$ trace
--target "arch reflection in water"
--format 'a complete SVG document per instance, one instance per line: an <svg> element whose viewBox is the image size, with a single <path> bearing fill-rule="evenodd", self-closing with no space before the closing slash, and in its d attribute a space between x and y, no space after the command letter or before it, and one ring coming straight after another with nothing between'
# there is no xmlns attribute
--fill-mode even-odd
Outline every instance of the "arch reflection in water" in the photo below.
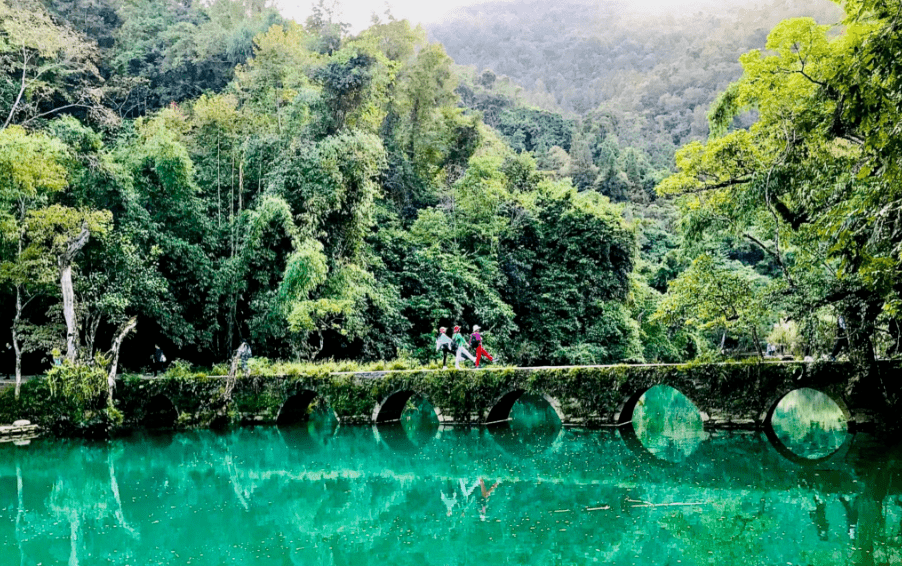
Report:
<svg viewBox="0 0 902 566"><path fill-rule="evenodd" d="M532 394L522 394L512 406L509 415L509 420L488 426L493 439L503 450L514 455L529 455L541 453L551 449L560 438L561 432L561 421L557 413L548 401L543 396Z"/></svg>
<svg viewBox="0 0 902 566"><path fill-rule="evenodd" d="M407 397L398 421L379 423L374 428L377 438L392 450L402 452L410 452L418 450L434 439L439 427L439 421L433 405L423 396L413 393Z"/></svg>
<svg viewBox="0 0 902 566"><path fill-rule="evenodd" d="M898 564L902 452L861 436L849 458L827 471L790 466L762 446L758 435L713 435L688 463L672 468L649 466L628 456L625 448L609 430L566 433L553 457L497 457L499 449L482 428L452 428L411 458L375 446L370 427L343 426L333 441L313 455L278 441L285 428L253 427L218 434L204 430L177 433L172 444L152 451L138 438L129 437L106 443L82 443L44 438L24 449L0 443L0 565L17 564L164 564L276 566L326 564L359 566L473 564L518 566L604 563L621 565L784 564Z"/></svg>
<svg viewBox="0 0 902 566"><path fill-rule="evenodd" d="M141 423L146 429L166 429L174 427L178 418L178 412L172 401L164 395L157 395L148 401L145 409L145 413Z"/></svg>
<svg viewBox="0 0 902 566"><path fill-rule="evenodd" d="M695 451L707 435L704 430L701 416L696 406L681 392L669 386L659 385L649 389L639 398L632 415L632 429L643 448L656 457L669 462L679 462L684 460Z"/></svg>
<svg viewBox="0 0 902 566"><path fill-rule="evenodd" d="M323 398L311 391L303 391L287 399L280 411L277 421L282 437L287 444L306 448L321 447L326 445L333 437L339 423L337 418L332 410L325 402Z"/></svg>
<svg viewBox="0 0 902 566"><path fill-rule="evenodd" d="M848 425L846 416L841 407L832 399L824 393L808 388L803 388L791 392L781 399L771 414L769 425L774 437L794 454L809 459L817 459L826 457L839 450L848 437Z"/></svg>

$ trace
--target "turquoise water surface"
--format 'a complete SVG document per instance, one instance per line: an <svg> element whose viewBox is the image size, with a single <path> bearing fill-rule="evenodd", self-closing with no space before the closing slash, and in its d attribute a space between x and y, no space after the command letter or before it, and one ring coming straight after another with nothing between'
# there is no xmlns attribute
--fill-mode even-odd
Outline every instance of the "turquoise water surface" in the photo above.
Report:
<svg viewBox="0 0 902 566"><path fill-rule="evenodd" d="M378 428L342 426L325 417L292 428L258 427L225 432L143 433L105 443L43 439L26 446L0 445L0 565L190 564L195 565L490 565L495 564L744 565L902 564L902 470L898 463L900 454L863 435L850 436L834 417L811 418L833 409L827 404L811 410L803 398L790 398L774 415L776 433L707 433L676 391L655 388L641 401L632 426L595 431L560 430L551 411L538 401L515 408L513 423L497 428L439 428L414 407L402 423ZM806 441L815 451L806 455Z"/></svg>

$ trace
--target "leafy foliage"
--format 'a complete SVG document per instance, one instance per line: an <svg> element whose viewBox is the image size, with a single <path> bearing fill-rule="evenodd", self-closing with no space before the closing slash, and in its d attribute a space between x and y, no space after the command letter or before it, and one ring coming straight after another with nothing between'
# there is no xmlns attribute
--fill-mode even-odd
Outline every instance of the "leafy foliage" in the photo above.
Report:
<svg viewBox="0 0 902 566"><path fill-rule="evenodd" d="M457 68L443 45L428 42L425 30L389 18L353 37L323 4L304 25L286 20L261 0L224 0L189 4L98 0L74 16L70 1L0 3L5 17L0 35L0 101L30 80L0 134L0 275L4 300L0 307L28 368L40 372L48 348L76 340L86 365L113 340L120 325L136 316L138 332L121 346L123 367L143 371L155 343L173 360L210 366L230 358L242 340L267 359L431 362L437 326L483 327L486 347L505 364L586 364L673 361L711 355L719 340L739 338L747 351L757 350L778 319L795 321L798 355L829 347L842 313L857 353L872 343L889 355L900 351L897 135L897 73L892 56L898 16L872 1L850 3L842 34L806 18L777 25L764 51L743 55L744 76L726 59L762 42L764 29L739 30L731 17L718 22L710 43L660 24L647 37L672 47L669 61L644 40L627 40L619 23L609 43L560 34L545 43L570 42L557 58L561 78L535 76L523 91L502 70ZM573 90L593 70L633 71L635 79ZM510 34L526 56L545 62L529 36ZM447 42L449 52L463 62L463 35ZM684 142L673 173L669 159L675 147ZM707 115L702 108L723 91Z"/></svg>
<svg viewBox="0 0 902 566"><path fill-rule="evenodd" d="M711 113L715 134L707 143L692 142L677 153L678 171L657 188L663 194L682 195L689 233L697 240L706 232L721 231L754 243L778 265L785 309L806 328L813 329L824 308L829 306L847 322L853 357L867 364L874 360L875 335L880 325L891 338L887 353L897 352L900 251L898 224L898 171L891 153L896 144L899 106L890 102L898 92L897 69L887 63L888 38L896 36L899 16L883 3L847 2L843 33L836 35L810 18L786 20L773 29L767 41L768 52L751 51L740 59L746 72L720 99ZM760 119L748 129L727 132L723 124L749 106L756 109Z"/></svg>

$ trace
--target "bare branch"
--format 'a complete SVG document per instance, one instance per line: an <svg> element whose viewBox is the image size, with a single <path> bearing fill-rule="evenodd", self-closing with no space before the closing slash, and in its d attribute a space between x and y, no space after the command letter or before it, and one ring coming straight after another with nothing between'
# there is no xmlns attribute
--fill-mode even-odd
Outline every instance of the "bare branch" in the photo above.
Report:
<svg viewBox="0 0 902 566"><path fill-rule="evenodd" d="M752 180L749 176L748 177L740 178L731 179L711 185L707 185L694 189L683 191L679 193L680 195L691 194L698 194L729 187L748 183Z"/></svg>
<svg viewBox="0 0 902 566"><path fill-rule="evenodd" d="M67 249L59 258L60 265L68 264L74 257L87 243L90 237L90 230L87 225L87 223L83 223L81 233L73 240L68 243Z"/></svg>
<svg viewBox="0 0 902 566"><path fill-rule="evenodd" d="M7 128L11 121L20 102L26 88L26 74L28 66L28 58L25 44L23 43L22 49L23 53L23 64L21 84L17 97L10 110L9 114L0 130Z"/></svg>
<svg viewBox="0 0 902 566"><path fill-rule="evenodd" d="M116 337L113 342L111 352L112 350L113 358L108 377L108 406L113 407L113 394L116 384L115 380L116 376L121 345L124 338L137 326L137 317L132 317L121 326L118 330Z"/></svg>

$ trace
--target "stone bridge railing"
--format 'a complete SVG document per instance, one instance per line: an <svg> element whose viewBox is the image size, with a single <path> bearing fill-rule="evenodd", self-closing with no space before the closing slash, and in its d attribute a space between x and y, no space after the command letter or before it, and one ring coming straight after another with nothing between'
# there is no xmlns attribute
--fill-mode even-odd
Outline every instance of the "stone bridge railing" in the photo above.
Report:
<svg viewBox="0 0 902 566"><path fill-rule="evenodd" d="M397 421L411 400L426 400L434 409L440 423L451 425L480 425L507 420L515 401L526 392L546 399L565 426L600 427L628 422L641 395L655 385L668 385L682 392L698 407L707 428L764 428L779 401L792 390L809 387L829 395L845 413L853 430L885 418L900 419L898 412L889 411L888 401L899 397L901 363L881 363L873 374L856 378L849 363L741 363L727 364L655 365L467 370L405 371L278 376L250 376L237 379L228 413L231 420L246 423L283 423L304 419L313 405L328 406L342 423L380 423ZM127 424L198 425L203 409L224 389L224 377L196 378L128 379L117 388L117 405L124 414Z"/></svg>

